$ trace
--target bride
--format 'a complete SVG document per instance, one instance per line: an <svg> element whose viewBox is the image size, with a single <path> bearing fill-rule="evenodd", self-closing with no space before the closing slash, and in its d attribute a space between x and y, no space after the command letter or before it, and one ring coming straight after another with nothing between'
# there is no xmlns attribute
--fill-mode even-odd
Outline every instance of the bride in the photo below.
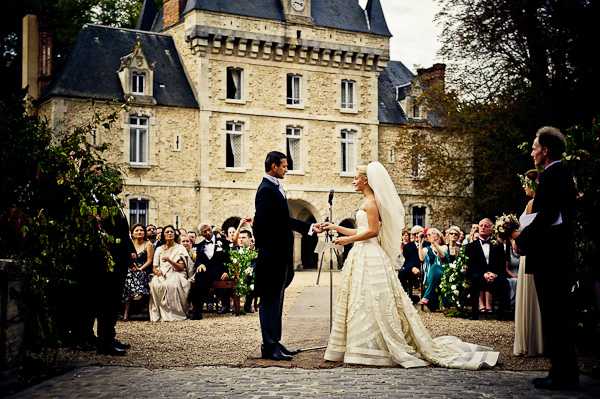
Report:
<svg viewBox="0 0 600 399"><path fill-rule="evenodd" d="M357 229L351 229L328 223L321 224L324 229L337 231L346 237L337 238L336 244L343 245L354 244L345 263L342 273L342 282L338 293L331 332L325 356L325 360L357 364L384 366L399 365L406 368L427 366L431 363L443 367L468 369L472 370L494 366L500 354L486 347L463 342L456 337L446 336L433 339L418 315L410 299L401 287L391 260L398 258L400 235L404 226L404 216L403 207L392 181L384 167L378 162L372 162L367 166L359 166L353 182L355 190L363 193L365 200L356 214Z"/></svg>

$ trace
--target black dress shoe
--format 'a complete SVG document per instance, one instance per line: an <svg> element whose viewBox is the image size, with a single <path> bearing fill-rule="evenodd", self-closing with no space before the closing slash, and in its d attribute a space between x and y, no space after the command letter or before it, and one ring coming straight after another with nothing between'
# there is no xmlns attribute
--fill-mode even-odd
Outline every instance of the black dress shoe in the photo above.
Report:
<svg viewBox="0 0 600 399"><path fill-rule="evenodd" d="M273 350L269 350L267 349L263 346L261 346L261 354L262 359L266 359L280 361L289 361L293 359L292 356L287 355L282 352L280 348L276 346Z"/></svg>
<svg viewBox="0 0 600 399"><path fill-rule="evenodd" d="M301 351L299 350L290 350L288 349L280 343L278 343L278 346L282 353L289 356L293 356L299 353Z"/></svg>
<svg viewBox="0 0 600 399"><path fill-rule="evenodd" d="M551 377L546 377L542 378L537 378L533 380L534 387L537 389L558 390L575 390L579 388L579 382L578 378L566 379L562 379L558 380Z"/></svg>
<svg viewBox="0 0 600 399"><path fill-rule="evenodd" d="M109 347L104 346L100 347L97 349L97 353L101 355L118 356L125 356L127 353L125 349L119 348L113 345L114 346L107 346Z"/></svg>
<svg viewBox="0 0 600 399"><path fill-rule="evenodd" d="M227 314L231 312L230 309L231 308L222 308L216 313L221 314Z"/></svg>
<svg viewBox="0 0 600 399"><path fill-rule="evenodd" d="M203 317L202 313L199 313L196 312L192 313L192 314L190 318L193 320L202 320L203 318Z"/></svg>
<svg viewBox="0 0 600 399"><path fill-rule="evenodd" d="M127 350L131 348L131 345L127 343L124 343L115 339L113 341L113 345L114 347L122 349Z"/></svg>

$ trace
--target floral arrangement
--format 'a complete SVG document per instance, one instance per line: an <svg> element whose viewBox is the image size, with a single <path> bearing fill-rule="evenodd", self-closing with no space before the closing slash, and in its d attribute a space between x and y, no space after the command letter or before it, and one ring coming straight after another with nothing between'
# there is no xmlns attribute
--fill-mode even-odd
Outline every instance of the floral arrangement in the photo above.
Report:
<svg viewBox="0 0 600 399"><path fill-rule="evenodd" d="M497 217L496 222L494 226L494 234L500 238L506 240L510 238L511 234L515 231L519 229L520 225L519 221L516 215L512 214L504 215Z"/></svg>
<svg viewBox="0 0 600 399"><path fill-rule="evenodd" d="M253 261L257 258L258 254L256 250L244 247L239 247L241 248L229 250L230 260L227 265L229 276L235 281L236 281L235 294L241 297L246 296L249 292L254 290L254 274Z"/></svg>
<svg viewBox="0 0 600 399"><path fill-rule="evenodd" d="M534 193L537 189L537 182L534 180L529 178L525 175L517 174L519 175L517 175L520 181L522 187L531 189Z"/></svg>
<svg viewBox="0 0 600 399"><path fill-rule="evenodd" d="M454 261L446 265L444 269L438 291L442 304L447 308L455 308L460 311L462 310L467 303L469 296L469 283L466 277L468 257L465 253L464 247L462 247Z"/></svg>

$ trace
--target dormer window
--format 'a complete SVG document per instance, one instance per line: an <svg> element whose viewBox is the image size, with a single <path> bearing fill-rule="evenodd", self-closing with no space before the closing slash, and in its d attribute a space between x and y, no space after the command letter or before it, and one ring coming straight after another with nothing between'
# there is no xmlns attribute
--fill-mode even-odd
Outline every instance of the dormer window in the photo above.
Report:
<svg viewBox="0 0 600 399"><path fill-rule="evenodd" d="M146 73L137 71L133 71L135 72L132 72L132 94L140 95L144 95L145 86L146 80Z"/></svg>
<svg viewBox="0 0 600 399"><path fill-rule="evenodd" d="M419 104L415 103L413 105L413 118L417 119L421 118L421 115L420 108Z"/></svg>

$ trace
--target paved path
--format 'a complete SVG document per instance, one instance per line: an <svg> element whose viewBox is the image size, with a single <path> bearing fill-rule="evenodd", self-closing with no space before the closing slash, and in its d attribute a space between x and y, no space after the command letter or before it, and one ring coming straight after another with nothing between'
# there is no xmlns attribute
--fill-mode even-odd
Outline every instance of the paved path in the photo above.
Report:
<svg viewBox="0 0 600 399"><path fill-rule="evenodd" d="M339 368L327 370L314 370L267 368L220 368L210 367L168 370L151 370L140 368L106 367L87 367L53 379L18 394L13 398L44 398L51 397L74 398L126 397L135 398L225 398L229 399L278 398L412 398L569 398L577 397L586 398L600 397L600 384L585 380L586 391L576 392L546 393L534 390L527 381L540 373L521 372L479 371L475 372L429 368L407 370L396 368Z"/></svg>
<svg viewBox="0 0 600 399"><path fill-rule="evenodd" d="M439 368L406 369L396 368L345 367L321 369L322 352L316 351L300 354L294 362L272 362L248 361L245 368L207 367L150 370L145 368L113 366L81 368L32 387L18 394L13 398L81 397L85 398L108 397L155 398L159 397L178 398L245 398L369 398L373 397L392 398L568 398L574 397L589 398L600 398L600 382L584 377L582 381L583 390L576 392L543 392L535 390L529 382L531 378L543 376L541 372L479 371L448 370ZM303 348L326 345L329 328L329 290L328 277L319 287L308 283L299 289L289 309L284 326L284 341L292 348ZM314 368L309 370L296 367L314 363ZM316 359L302 360L302 356L312 356ZM275 365L292 368L260 367ZM308 279L313 277L307 274L301 277Z"/></svg>

